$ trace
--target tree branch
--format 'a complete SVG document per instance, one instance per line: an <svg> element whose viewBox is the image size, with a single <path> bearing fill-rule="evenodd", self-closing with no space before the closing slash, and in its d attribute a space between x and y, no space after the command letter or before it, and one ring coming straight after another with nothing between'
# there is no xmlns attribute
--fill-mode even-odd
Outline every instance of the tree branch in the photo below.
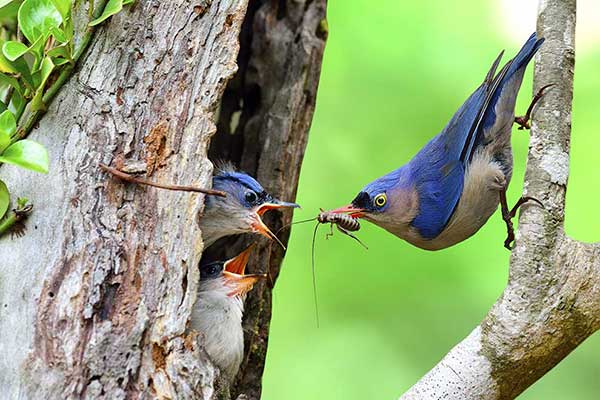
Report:
<svg viewBox="0 0 600 400"><path fill-rule="evenodd" d="M506 289L483 321L471 334L448 353L440 363L408 391L401 399L513 399L555 366L582 342L600 327L598 312L600 305L600 244L585 244L565 236L563 228L566 190L569 171L569 152L573 88L576 0L547 0L541 2L538 18L538 35L547 39L536 58L534 93L543 86L551 83L556 85L542 98L534 114L527 168L524 185L526 194L542 201L545 207L529 206L524 208L520 216L516 247L511 257L509 279Z"/></svg>

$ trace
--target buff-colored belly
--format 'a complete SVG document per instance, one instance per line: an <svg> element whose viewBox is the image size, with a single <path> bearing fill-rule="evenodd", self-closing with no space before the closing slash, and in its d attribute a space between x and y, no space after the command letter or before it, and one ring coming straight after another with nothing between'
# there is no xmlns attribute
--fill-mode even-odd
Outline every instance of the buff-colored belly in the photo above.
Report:
<svg viewBox="0 0 600 400"><path fill-rule="evenodd" d="M478 154L472 161L469 169L465 175L465 183L462 194L456 209L446 228L436 238L429 240L422 238L414 228L408 227L405 232L401 232L399 236L416 246L428 250L438 250L446 248L465 240L474 234L482 227L497 208L499 203L499 191L506 186L506 179L499 165L491 160L488 155Z"/></svg>

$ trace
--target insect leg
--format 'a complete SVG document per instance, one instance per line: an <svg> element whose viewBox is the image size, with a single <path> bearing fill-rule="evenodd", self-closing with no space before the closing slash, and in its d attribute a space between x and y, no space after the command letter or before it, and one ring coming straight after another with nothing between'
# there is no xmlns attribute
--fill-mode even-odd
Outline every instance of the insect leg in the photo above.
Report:
<svg viewBox="0 0 600 400"><path fill-rule="evenodd" d="M326 240L329 240L327 239L330 239L328 238L333 236L333 228L334 224L333 221L330 225L330 232L326 234Z"/></svg>
<svg viewBox="0 0 600 400"><path fill-rule="evenodd" d="M354 239L366 249L368 250L368 246L365 245L359 238L354 235L349 231L339 226L337 226L338 230L344 234Z"/></svg>

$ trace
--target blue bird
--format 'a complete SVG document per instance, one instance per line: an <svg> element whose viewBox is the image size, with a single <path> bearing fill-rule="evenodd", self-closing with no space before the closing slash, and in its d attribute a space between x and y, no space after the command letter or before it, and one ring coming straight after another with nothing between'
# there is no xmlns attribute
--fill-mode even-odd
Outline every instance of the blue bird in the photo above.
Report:
<svg viewBox="0 0 600 400"><path fill-rule="evenodd" d="M503 52L494 61L483 82L457 111L443 130L426 144L407 164L375 180L364 187L350 205L332 211L338 213L348 213L353 217L365 219L420 248L428 250L444 249L467 239L478 231L501 203L503 218L507 224L508 236L504 246L510 249L514 236L511 220L520 206L530 200L539 201L529 197L522 197L513 209L509 210L506 199L506 190L511 178L513 161L511 145L511 130L513 122L529 128L527 121L531 110L541 95L542 91L534 99L525 117L515 118L514 111L516 99L527 65L544 41L533 33L515 57L496 74Z"/></svg>
<svg viewBox="0 0 600 400"><path fill-rule="evenodd" d="M199 221L205 248L209 246L219 239L226 236L244 233L257 233L274 240L283 245L264 223L261 218L264 213L272 209L289 208L298 208L299 204L277 200L271 195L253 178L245 173L237 172L230 166L224 166L213 178L213 189L224 191L227 197L207 196L205 202L205 209Z"/></svg>

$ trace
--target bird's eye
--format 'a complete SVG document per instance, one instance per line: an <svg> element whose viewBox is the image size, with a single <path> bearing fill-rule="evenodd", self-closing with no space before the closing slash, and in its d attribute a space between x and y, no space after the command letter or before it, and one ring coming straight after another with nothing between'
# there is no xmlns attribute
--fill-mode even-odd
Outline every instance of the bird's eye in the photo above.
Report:
<svg viewBox="0 0 600 400"><path fill-rule="evenodd" d="M254 203L257 199L257 195L256 193L252 191L249 191L245 193L245 200L249 203Z"/></svg>
<svg viewBox="0 0 600 400"><path fill-rule="evenodd" d="M221 267L217 264L211 264L213 265L208 265L204 266L201 270L201 278L204 279L209 279L218 276L221 271Z"/></svg>
<svg viewBox="0 0 600 400"><path fill-rule="evenodd" d="M387 197L385 193L381 193L374 198L374 203L377 207L381 208L382 207L386 204L387 200Z"/></svg>

